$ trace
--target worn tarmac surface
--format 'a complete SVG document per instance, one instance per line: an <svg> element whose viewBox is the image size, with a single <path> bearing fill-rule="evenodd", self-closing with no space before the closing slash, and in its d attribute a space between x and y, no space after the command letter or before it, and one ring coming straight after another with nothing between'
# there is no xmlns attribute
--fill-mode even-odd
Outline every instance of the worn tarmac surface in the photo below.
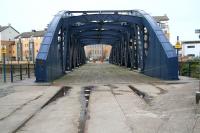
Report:
<svg viewBox="0 0 200 133"><path fill-rule="evenodd" d="M190 78L182 77L177 81L165 81L149 77L130 70L128 69L106 63L101 64L99 63L89 63L76 69L50 84L46 85L31 83L20 85L20 83L16 86L9 86L7 90L3 87L0 88L0 132L6 133L10 132L27 133L67 133L65 132L72 133L200 133L200 105L196 105L195 100L195 92L198 88L198 80ZM54 97L62 86L65 86L70 89L63 93L63 95ZM89 90L83 90L87 88L91 89L89 93L85 93Z"/></svg>

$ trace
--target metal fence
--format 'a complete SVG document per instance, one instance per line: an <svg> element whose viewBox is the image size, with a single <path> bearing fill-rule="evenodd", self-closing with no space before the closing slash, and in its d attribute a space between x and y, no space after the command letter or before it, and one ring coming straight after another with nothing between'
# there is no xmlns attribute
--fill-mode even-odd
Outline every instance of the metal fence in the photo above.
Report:
<svg viewBox="0 0 200 133"><path fill-rule="evenodd" d="M4 83L7 82L12 82L22 80L28 78L34 77L35 69L35 64L31 64L27 63L28 64L6 64L5 67L2 63L0 70L0 82Z"/></svg>

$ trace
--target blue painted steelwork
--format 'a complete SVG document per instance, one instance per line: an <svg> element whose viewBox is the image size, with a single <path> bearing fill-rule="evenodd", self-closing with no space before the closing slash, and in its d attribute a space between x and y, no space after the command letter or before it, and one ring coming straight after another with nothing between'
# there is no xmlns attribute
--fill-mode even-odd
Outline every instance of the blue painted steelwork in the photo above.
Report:
<svg viewBox="0 0 200 133"><path fill-rule="evenodd" d="M63 75L66 70L71 70L85 63L86 59L84 50L84 46L94 44L108 44L112 46L109 62L114 64L140 70L143 73L150 76L165 79L178 79L178 60L174 49L167 39L162 31L150 15L149 15L143 11L137 10L114 10L112 11L62 11L57 14L49 25L48 29L45 35L40 49L36 59L36 81L41 82L46 82L51 81Z"/></svg>

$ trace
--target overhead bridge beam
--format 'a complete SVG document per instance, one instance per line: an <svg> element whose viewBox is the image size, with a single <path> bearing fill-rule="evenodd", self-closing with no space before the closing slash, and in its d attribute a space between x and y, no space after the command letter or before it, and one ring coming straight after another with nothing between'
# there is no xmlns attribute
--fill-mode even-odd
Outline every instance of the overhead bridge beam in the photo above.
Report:
<svg viewBox="0 0 200 133"><path fill-rule="evenodd" d="M81 39L80 42L81 46L91 45L94 44L92 45L97 44L108 44L112 46L114 46L118 44L116 43L120 41L117 39L107 39L103 38L105 39L101 38L103 39Z"/></svg>
<svg viewBox="0 0 200 133"><path fill-rule="evenodd" d="M91 31L78 32L72 35L78 36L76 37L83 36L87 36L100 35L104 35L115 36L119 37L123 35L123 34L117 31L109 30L104 30L100 31L94 30L89 30Z"/></svg>
<svg viewBox="0 0 200 133"><path fill-rule="evenodd" d="M105 23L106 24L92 23L93 24L89 23L91 24L86 24L79 26L75 26L71 27L71 31L74 32L79 32L79 31L81 32L91 30L98 30L96 31L101 30L108 30L117 31L124 32L129 30L129 27L125 25L124 26L119 24L115 24Z"/></svg>

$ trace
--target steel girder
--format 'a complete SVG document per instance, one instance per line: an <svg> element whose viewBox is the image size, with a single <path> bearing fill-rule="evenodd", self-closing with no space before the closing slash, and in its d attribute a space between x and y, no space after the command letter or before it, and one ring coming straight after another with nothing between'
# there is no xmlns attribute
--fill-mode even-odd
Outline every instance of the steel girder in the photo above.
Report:
<svg viewBox="0 0 200 133"><path fill-rule="evenodd" d="M105 39L101 38L103 39L81 39L80 42L81 46L84 46L94 44L108 44L113 46L118 44L116 43L120 40L116 39L110 39L112 40L108 39L104 38Z"/></svg>
<svg viewBox="0 0 200 133"><path fill-rule="evenodd" d="M142 17L135 16L129 15L112 14L92 14L90 15L85 15L75 16L67 17L67 19L65 19L66 22L70 24L74 24L78 22L80 23L97 22L111 22L109 21L114 22L124 22L138 24L138 25L142 24Z"/></svg>
<svg viewBox="0 0 200 133"><path fill-rule="evenodd" d="M105 36L111 36L119 38L123 35L122 33L115 31L110 31L108 30L104 31L106 30L102 31L98 31L94 30L96 31L90 31L80 32L75 34L76 37L89 36L102 36L100 35Z"/></svg>
<svg viewBox="0 0 200 133"><path fill-rule="evenodd" d="M122 10L118 11L114 10L115 11L63 11L58 13L54 18L50 24L45 35L40 49L36 59L36 81L41 82L47 82L55 79L61 76L67 70L71 70L85 63L86 58L84 51L84 46L92 44L108 44L112 45L112 48L110 56L110 63L128 67L139 70L146 75L163 79L178 79L178 59L172 46L166 38L164 34L152 17L143 11L135 10Z"/></svg>
<svg viewBox="0 0 200 133"><path fill-rule="evenodd" d="M98 29L96 30L101 29L109 30L120 31L127 31L131 29L129 27L118 24L114 24L106 23L102 25L102 24L97 23L93 23L91 24L87 24L79 26L75 26L71 27L71 31L75 32L84 31L95 29Z"/></svg>

